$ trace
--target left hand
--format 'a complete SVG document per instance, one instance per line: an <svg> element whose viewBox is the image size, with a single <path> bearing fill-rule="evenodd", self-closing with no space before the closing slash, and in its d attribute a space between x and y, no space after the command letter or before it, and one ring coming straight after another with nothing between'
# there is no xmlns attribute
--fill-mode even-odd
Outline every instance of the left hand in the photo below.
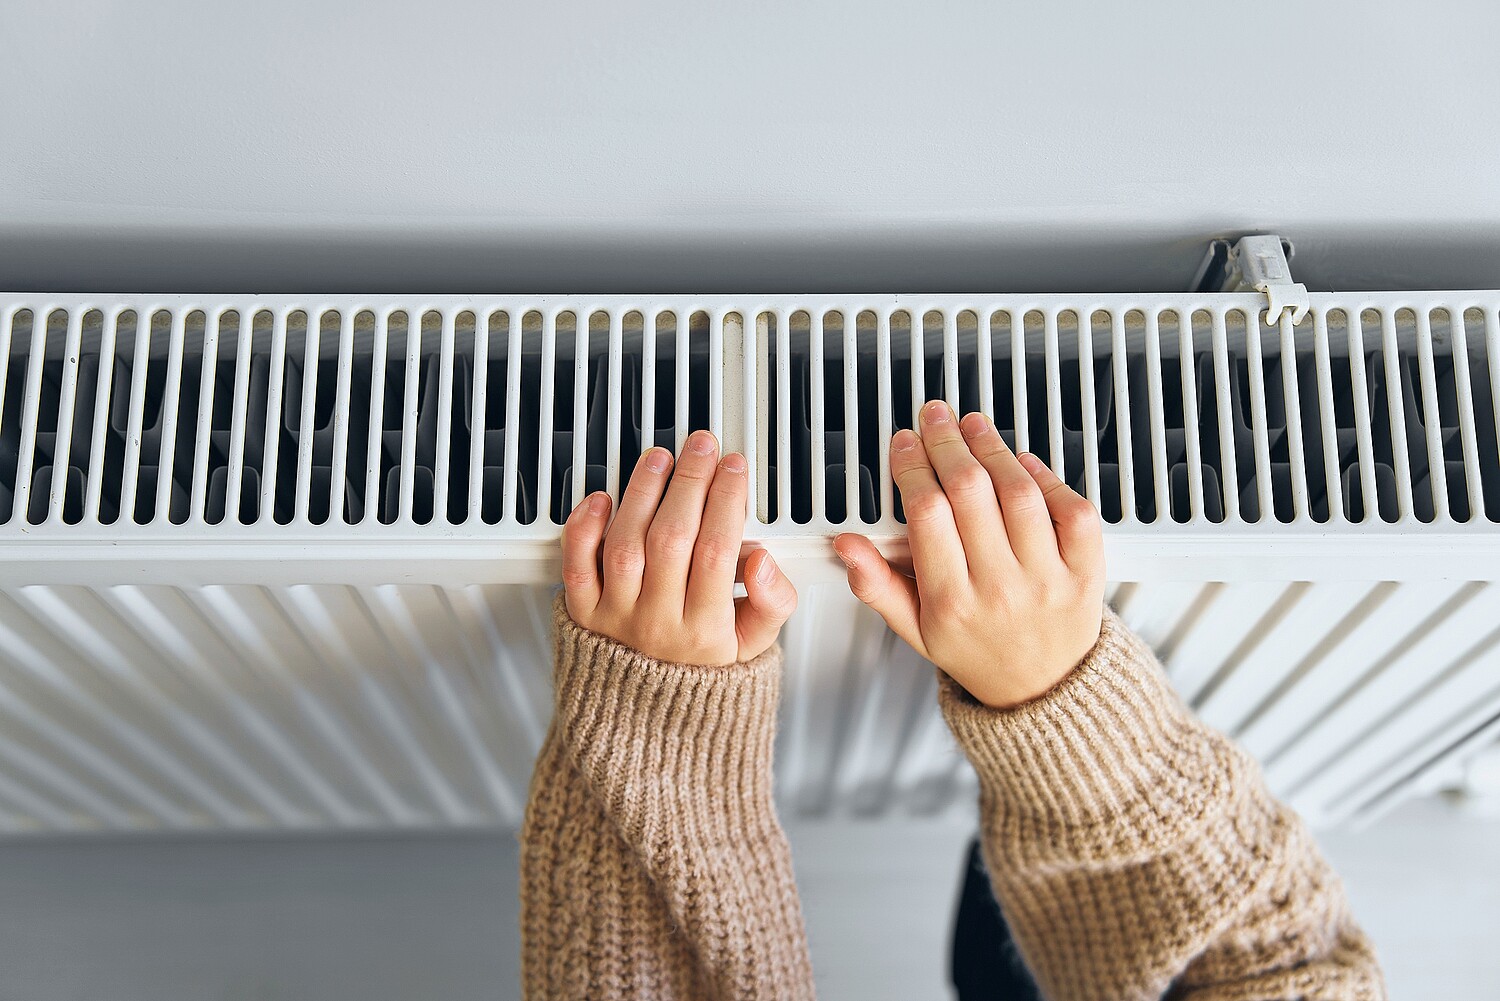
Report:
<svg viewBox="0 0 1500 1001"><path fill-rule="evenodd" d="M733 598L745 519L748 489L745 456L735 452L718 459L718 443L710 432L699 430L690 435L668 486L673 460L668 450L655 446L641 455L612 524L609 519L611 500L603 491L586 496L569 517L563 531L563 574L568 612L578 625L610 637L654 659L697 665L718 665L752 660L770 647L798 603L795 589L765 549L755 551L745 561L743 577L747 597Z"/></svg>

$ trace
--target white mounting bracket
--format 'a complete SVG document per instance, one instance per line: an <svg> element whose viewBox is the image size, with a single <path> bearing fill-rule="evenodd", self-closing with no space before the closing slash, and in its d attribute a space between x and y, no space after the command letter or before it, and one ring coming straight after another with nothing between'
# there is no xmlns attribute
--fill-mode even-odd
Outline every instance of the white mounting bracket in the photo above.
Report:
<svg viewBox="0 0 1500 1001"><path fill-rule="evenodd" d="M1221 287L1225 291L1255 290L1267 295L1266 323L1275 327L1289 309L1293 324L1300 323L1310 308L1307 286L1293 281L1283 239L1276 235L1257 235L1243 237L1230 246Z"/></svg>

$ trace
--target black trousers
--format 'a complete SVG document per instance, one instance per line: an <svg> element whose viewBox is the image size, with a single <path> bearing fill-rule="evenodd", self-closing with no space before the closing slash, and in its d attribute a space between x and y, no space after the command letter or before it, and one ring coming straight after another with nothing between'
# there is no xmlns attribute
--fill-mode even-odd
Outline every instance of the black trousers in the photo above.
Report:
<svg viewBox="0 0 1500 1001"><path fill-rule="evenodd" d="M998 903L995 899L977 838L970 845L955 917L950 968L950 975L959 1001L1043 1001L1034 981L1018 954Z"/></svg>

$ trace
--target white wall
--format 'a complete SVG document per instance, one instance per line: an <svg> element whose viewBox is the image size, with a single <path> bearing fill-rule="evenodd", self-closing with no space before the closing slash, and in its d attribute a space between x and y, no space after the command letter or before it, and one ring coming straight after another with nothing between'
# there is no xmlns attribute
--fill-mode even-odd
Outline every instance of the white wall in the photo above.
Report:
<svg viewBox="0 0 1500 1001"><path fill-rule="evenodd" d="M265 999L400 1001L419 996L461 1001L517 997L516 844L511 836L450 835L432 837L0 842L0 997L44 1001L259 1001ZM944 998L951 914L971 825L950 820L801 824L789 829L822 1001ZM1500 955L1492 944L1500 922L1500 844L1496 825L1458 817L1430 801L1408 805L1366 833L1326 835L1323 847L1346 882L1356 914L1377 943L1395 1000L1492 1001L1500 991Z"/></svg>
<svg viewBox="0 0 1500 1001"><path fill-rule="evenodd" d="M1491 1001L1500 995L1500 954L1494 947L1500 911L1500 823L1459 815L1436 800L1412 801L1364 832L1337 831L1319 835L1320 845L1345 884L1356 917L1375 942L1394 1001ZM944 984L953 905L964 851L973 828L951 821L873 825L799 825L790 829L821 995L824 1000L939 997L936 985Z"/></svg>
<svg viewBox="0 0 1500 1001"><path fill-rule="evenodd" d="M1500 282L1500 122L1493 110L1500 93L1500 6L1478 0L1232 4L802 3L512 4L472 1L268 0L226 6L186 0L11 0L0 14L0 287L430 290L1081 289L1180 288L1189 281L1208 235L1275 228L1298 243L1297 272L1314 287L1487 287Z"/></svg>

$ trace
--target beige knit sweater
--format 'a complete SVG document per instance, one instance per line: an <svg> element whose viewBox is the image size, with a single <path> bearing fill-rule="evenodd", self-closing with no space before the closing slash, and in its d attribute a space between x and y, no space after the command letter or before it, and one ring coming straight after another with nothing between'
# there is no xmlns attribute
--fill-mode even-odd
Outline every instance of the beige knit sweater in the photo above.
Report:
<svg viewBox="0 0 1500 1001"><path fill-rule="evenodd" d="M1342 890L1299 820L1267 793L1255 764L1229 741L1203 725L1177 700L1150 651L1110 612L1100 640L1084 662L1049 694L1009 712L984 708L944 676L940 689L941 710L979 777L984 853L995 891L1023 957L1048 999L1239 1001L1385 998L1384 984L1370 944L1350 917ZM706 667L658 662L571 622L560 598L556 606L556 713L534 773L522 839L523 982L526 998L799 999L815 993L788 846L771 804L771 758L781 663L776 649L746 664Z"/></svg>

